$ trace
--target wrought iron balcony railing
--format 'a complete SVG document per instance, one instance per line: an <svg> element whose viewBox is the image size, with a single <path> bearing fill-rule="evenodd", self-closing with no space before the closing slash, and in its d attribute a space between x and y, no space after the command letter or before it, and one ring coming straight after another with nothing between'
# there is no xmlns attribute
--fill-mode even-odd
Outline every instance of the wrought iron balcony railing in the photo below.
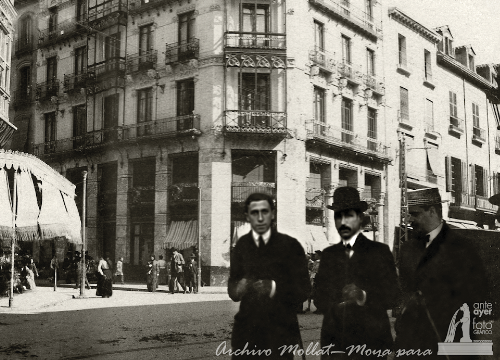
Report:
<svg viewBox="0 0 500 360"><path fill-rule="evenodd" d="M173 1L169 0L131 0L133 1L129 1L129 12L132 14L139 14L148 10L153 9L159 7L163 5L168 5Z"/></svg>
<svg viewBox="0 0 500 360"><path fill-rule="evenodd" d="M199 192L198 183L176 183L169 186L169 199L170 205L181 203L193 203L198 202L199 198Z"/></svg>
<svg viewBox="0 0 500 360"><path fill-rule="evenodd" d="M484 129L474 126L473 127L473 140L476 141L483 143L486 142L485 131Z"/></svg>
<svg viewBox="0 0 500 360"><path fill-rule="evenodd" d="M88 22L91 27L95 30L99 30L113 26L119 24L126 25L127 21L126 19L127 11L127 0L105 0L105 1L96 5L89 7L88 12Z"/></svg>
<svg viewBox="0 0 500 360"><path fill-rule="evenodd" d="M182 62L188 61L194 59L198 59L199 55L199 39L195 38L191 38L190 40L170 44L166 44L165 59L165 63L168 65L173 63Z"/></svg>
<svg viewBox="0 0 500 360"><path fill-rule="evenodd" d="M348 1L340 0L309 0L309 2L324 9L333 15L369 35L376 37L382 37L382 28L380 23L376 23L371 15L358 8L350 5Z"/></svg>
<svg viewBox="0 0 500 360"><path fill-rule="evenodd" d="M126 61L126 73L129 74L134 73L140 71L145 71L156 68L157 60L157 56L158 50L150 50L139 54L128 55Z"/></svg>
<svg viewBox="0 0 500 360"><path fill-rule="evenodd" d="M366 74L364 77L364 82L366 86L374 92L380 95L384 95L385 93L385 85L383 81L375 76L374 75Z"/></svg>
<svg viewBox="0 0 500 360"><path fill-rule="evenodd" d="M102 61L88 66L88 74L93 73L93 75L97 81L103 78L110 77L119 76L123 76L125 73L126 63L125 58L119 57L113 58Z"/></svg>
<svg viewBox="0 0 500 360"><path fill-rule="evenodd" d="M310 188L306 189L306 207L310 208L323 209L324 205L324 199L326 192L324 189L319 188Z"/></svg>
<svg viewBox="0 0 500 360"><path fill-rule="evenodd" d="M341 76L342 77L355 84L361 84L362 82L363 75L361 71L361 67L353 64L346 60L343 60L342 62L338 64L338 71Z"/></svg>
<svg viewBox="0 0 500 360"><path fill-rule="evenodd" d="M335 72L336 63L334 59L335 57L335 53L331 53L327 51L316 46L309 51L309 59L313 64L317 65L322 68L322 69L331 73Z"/></svg>
<svg viewBox="0 0 500 360"><path fill-rule="evenodd" d="M276 198L276 183L270 182L232 182L232 202L236 202L240 203L245 201L250 194L258 192L259 193L264 193Z"/></svg>
<svg viewBox="0 0 500 360"><path fill-rule="evenodd" d="M310 120L306 122L307 139L316 140L321 140L329 145L350 150L358 154L365 155L376 155L384 158L388 157L388 147L381 142L369 137L363 137L351 131L332 127L325 123L314 120Z"/></svg>
<svg viewBox="0 0 500 360"><path fill-rule="evenodd" d="M488 198L488 197L476 195L476 209L491 213L496 213L498 210L498 206L496 205L491 204Z"/></svg>
<svg viewBox="0 0 500 360"><path fill-rule="evenodd" d="M39 101L45 101L50 100L54 96L58 96L59 94L59 90L60 84L59 80L56 79L45 82L36 84L36 100Z"/></svg>
<svg viewBox="0 0 500 360"><path fill-rule="evenodd" d="M72 137L34 145L34 154L38 156L49 154L86 150L120 142L133 141L140 139L148 139L177 136L197 136L201 135L200 126L200 115L188 115L150 121L136 124L103 129L89 132L80 136Z"/></svg>
<svg viewBox="0 0 500 360"><path fill-rule="evenodd" d="M453 192L452 191L451 196L452 194L451 205L457 206L461 206L469 208L474 208L476 204L475 202L476 198L476 196L468 193L462 192Z"/></svg>
<svg viewBox="0 0 500 360"><path fill-rule="evenodd" d="M274 50L286 50L286 35L282 33L256 32L246 32L230 31L225 34L225 46L231 48L265 49Z"/></svg>
<svg viewBox="0 0 500 360"><path fill-rule="evenodd" d="M464 132L463 124L463 120L456 117L452 115L450 115L450 120L449 131L454 132L461 134Z"/></svg>
<svg viewBox="0 0 500 360"><path fill-rule="evenodd" d="M32 38L21 38L15 41L15 55L18 57L23 55L28 54L35 50L35 43Z"/></svg>
<svg viewBox="0 0 500 360"><path fill-rule="evenodd" d="M33 98L33 91L31 86L28 87L23 89L20 89L16 90L14 94L13 105L15 108L27 107L31 106Z"/></svg>
<svg viewBox="0 0 500 360"><path fill-rule="evenodd" d="M82 88L86 88L88 81L93 79L93 73L84 72L79 74L65 74L64 76L63 91L66 92L76 91L77 92L81 91Z"/></svg>
<svg viewBox="0 0 500 360"><path fill-rule="evenodd" d="M42 48L56 44L69 38L73 36L84 34L87 32L86 20L86 16L81 17L69 19L57 24L56 28L51 30L47 29L40 31L38 42L38 47Z"/></svg>
<svg viewBox="0 0 500 360"><path fill-rule="evenodd" d="M262 110L227 110L225 113L225 120L224 127L226 132L241 133L272 134L287 134L287 116L285 112L281 112Z"/></svg>

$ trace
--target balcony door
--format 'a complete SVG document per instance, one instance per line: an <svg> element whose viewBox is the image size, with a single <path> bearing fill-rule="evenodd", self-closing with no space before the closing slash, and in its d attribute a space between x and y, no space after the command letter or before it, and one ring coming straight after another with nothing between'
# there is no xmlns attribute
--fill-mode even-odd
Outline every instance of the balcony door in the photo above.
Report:
<svg viewBox="0 0 500 360"><path fill-rule="evenodd" d="M151 125L146 125L152 121L153 95L153 91L151 87L146 89L138 90L137 97L138 101L137 108L137 125L138 123L137 131L137 135L140 136L147 135L151 133Z"/></svg>
<svg viewBox="0 0 500 360"><path fill-rule="evenodd" d="M28 45L32 43L32 39L33 23L31 16L25 16L20 22L20 30L19 37L20 47L23 47Z"/></svg>
<svg viewBox="0 0 500 360"><path fill-rule="evenodd" d="M31 93L31 68L28 66L24 66L26 67L21 68L19 72L20 77L19 86L19 95L20 99L18 100L25 100L29 101Z"/></svg>
<svg viewBox="0 0 500 360"><path fill-rule="evenodd" d="M117 138L117 134L116 130L111 130L118 127L119 105L119 94L115 94L108 96L104 97L103 127L103 140L106 142L111 141L115 141Z"/></svg>
<svg viewBox="0 0 500 360"><path fill-rule="evenodd" d="M55 112L45 113L45 153L51 153L55 151L56 129L57 128Z"/></svg>
<svg viewBox="0 0 500 360"><path fill-rule="evenodd" d="M193 128L193 112L195 108L195 104L194 100L195 98L194 79L190 79L177 82L177 116L180 117L177 122L177 131L188 130Z"/></svg>
<svg viewBox="0 0 500 360"><path fill-rule="evenodd" d="M121 50L120 32L116 33L105 37L104 46L104 58L106 65L106 71L118 70L119 66L119 61Z"/></svg>
<svg viewBox="0 0 500 360"><path fill-rule="evenodd" d="M73 144L74 148L78 148L85 145L85 135L87 130L86 111L86 105L81 105L73 108L73 138L74 136Z"/></svg>
<svg viewBox="0 0 500 360"><path fill-rule="evenodd" d="M314 87L314 133L317 134L325 135L325 112L326 114L325 107L325 90L318 87Z"/></svg>
<svg viewBox="0 0 500 360"><path fill-rule="evenodd" d="M191 59L194 57L195 52L194 45L190 44L193 40L195 33L195 19L194 12L189 12L179 15L178 41L179 48L178 51L178 60L183 61Z"/></svg>
<svg viewBox="0 0 500 360"><path fill-rule="evenodd" d="M353 105L352 100L346 98L342 98L341 109L342 131L342 141L346 143L350 143L354 140L353 127Z"/></svg>
<svg viewBox="0 0 500 360"><path fill-rule="evenodd" d="M259 126L266 127L270 125L269 114L265 113L270 109L270 74L262 73L242 73L240 80L240 90L239 108L241 112L239 122L239 126Z"/></svg>
<svg viewBox="0 0 500 360"><path fill-rule="evenodd" d="M57 7L53 7L48 10L49 12L48 24L49 36L55 35L54 34L54 32L57 31L58 19L58 11Z"/></svg>
<svg viewBox="0 0 500 360"><path fill-rule="evenodd" d="M252 4L247 3L242 5L241 13L241 31L245 33L260 33L260 35L256 34L249 39L242 39L242 46L258 46L256 47L266 46L268 42L265 39L266 34L270 31L270 12L269 5L265 4L258 4L254 3Z"/></svg>
<svg viewBox="0 0 500 360"><path fill-rule="evenodd" d="M152 60L150 57L150 53L153 47L153 27L150 23L150 25L143 26L139 28L139 68L141 69L152 62Z"/></svg>
<svg viewBox="0 0 500 360"><path fill-rule="evenodd" d="M47 58L47 69L46 76L47 84L46 93L47 97L56 96L57 96L57 59L54 55L53 57Z"/></svg>

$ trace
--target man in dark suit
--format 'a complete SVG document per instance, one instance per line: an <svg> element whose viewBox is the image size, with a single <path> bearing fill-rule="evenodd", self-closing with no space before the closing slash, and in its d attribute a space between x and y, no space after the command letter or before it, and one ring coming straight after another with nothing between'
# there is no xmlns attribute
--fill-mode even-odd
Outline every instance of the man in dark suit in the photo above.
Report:
<svg viewBox="0 0 500 360"><path fill-rule="evenodd" d="M302 246L296 239L271 229L271 225L275 215L273 199L269 195L256 193L249 196L245 203L245 214L252 227L251 232L241 237L232 251L228 294L233 301L241 301L239 312L236 314L232 334L233 359L252 358L261 358L274 359L278 358L293 359L293 353L285 346L294 346L301 343L296 308L306 300L311 290L305 253Z"/></svg>
<svg viewBox="0 0 500 360"><path fill-rule="evenodd" d="M430 189L422 189L408 192L408 202L410 219L414 234L413 238L402 245L399 265L401 286L403 291L403 310L396 324L396 348L400 351L411 349L431 350L432 355L425 355L426 359L445 359L445 357L437 354L439 342L444 342L454 315L466 302L472 314L474 303L484 303L487 299L488 287L484 267L478 254L465 238L453 233L442 217L442 201L437 187ZM456 342L460 341L462 330L457 329ZM423 356L412 356L405 355L404 359L419 359ZM473 359L473 354L462 357L466 359ZM460 356L453 356L454 360L462 359ZM462 313L458 313L457 321L462 317ZM469 333L473 338L473 330Z"/></svg>
<svg viewBox="0 0 500 360"><path fill-rule="evenodd" d="M340 187L335 190L332 205L327 207L334 211L335 225L343 242L324 249L318 273L316 277L316 290L315 305L324 316L321 334L321 346L336 345L332 350L345 352L324 354L321 359L367 359L377 350L375 357L384 358L390 353L393 343L389 318L387 312L395 303L399 293L396 270L392 254L387 245L368 240L361 232L364 215L368 203L361 201L357 189L350 187Z"/></svg>

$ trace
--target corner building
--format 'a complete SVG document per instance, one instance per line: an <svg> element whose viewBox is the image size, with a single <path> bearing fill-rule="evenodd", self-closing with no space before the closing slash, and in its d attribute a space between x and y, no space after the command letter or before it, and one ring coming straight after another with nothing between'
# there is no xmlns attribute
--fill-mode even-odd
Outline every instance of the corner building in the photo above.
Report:
<svg viewBox="0 0 500 360"><path fill-rule="evenodd" d="M70 1L21 2L14 81L16 94L15 119L22 129L10 147L34 153L77 185L78 205L82 211L82 170L88 170L87 201L87 233L89 254L96 256L108 251L113 259L123 256L131 276L141 280L149 256L164 254L174 245L189 254L200 243L203 282L212 285L226 284L234 235L249 230L243 215L245 198L256 190L276 197L278 230L298 238L309 252L339 240L331 211L326 210L336 186L354 185L371 205L367 233L378 241L388 242L391 231L385 201L391 152L388 142L391 130L385 126L385 87L383 59L382 6L376 1L296 0L142 0Z"/></svg>

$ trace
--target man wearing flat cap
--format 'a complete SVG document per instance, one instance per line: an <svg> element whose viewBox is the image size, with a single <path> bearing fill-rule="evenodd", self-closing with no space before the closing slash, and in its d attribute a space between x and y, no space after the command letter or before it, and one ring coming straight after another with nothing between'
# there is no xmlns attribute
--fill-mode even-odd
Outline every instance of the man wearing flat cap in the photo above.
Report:
<svg viewBox="0 0 500 360"><path fill-rule="evenodd" d="M321 346L335 345L333 350L346 352L342 354L324 354L321 359L366 359L371 357L355 348L366 344L366 349L379 350L381 354L377 358L385 358L392 348L393 343L389 318L387 312L395 303L399 295L396 270L392 253L387 245L369 240L361 233L364 214L368 206L366 202L361 200L357 189L350 187L340 187L335 190L332 205L327 207L334 211L335 225L342 240L339 244L323 249L322 258L316 280L317 290L315 304L324 315L321 333Z"/></svg>
<svg viewBox="0 0 500 360"><path fill-rule="evenodd" d="M468 240L453 232L442 218L442 201L437 187L408 191L408 207L413 234L412 239L402 245L399 265L401 286L403 291L403 310L396 324L396 349L430 350L433 354L424 356L428 359L441 359L445 358L437 354L439 342L445 342L453 318L457 321L466 316L461 310L456 318L457 312L466 302L472 314L474 303L485 303L488 291L486 277L482 261ZM457 326L455 343L467 337ZM453 355L453 360L474 358L473 354L463 357ZM416 356L405 356L405 359L421 359L417 354ZM473 338L473 330L469 333Z"/></svg>

